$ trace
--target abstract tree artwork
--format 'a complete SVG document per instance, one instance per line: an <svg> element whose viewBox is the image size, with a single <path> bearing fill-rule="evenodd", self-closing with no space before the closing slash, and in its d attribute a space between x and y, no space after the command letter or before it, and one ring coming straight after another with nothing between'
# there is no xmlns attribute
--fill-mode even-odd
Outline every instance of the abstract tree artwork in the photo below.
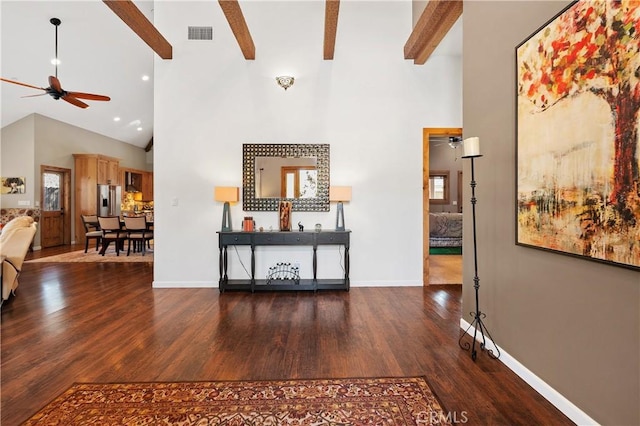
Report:
<svg viewBox="0 0 640 426"><path fill-rule="evenodd" d="M638 137L640 101L640 0L608 0L588 1L580 0L571 4L522 43L516 47L517 101L517 244L560 252L633 269L640 269L640 143Z"/></svg>

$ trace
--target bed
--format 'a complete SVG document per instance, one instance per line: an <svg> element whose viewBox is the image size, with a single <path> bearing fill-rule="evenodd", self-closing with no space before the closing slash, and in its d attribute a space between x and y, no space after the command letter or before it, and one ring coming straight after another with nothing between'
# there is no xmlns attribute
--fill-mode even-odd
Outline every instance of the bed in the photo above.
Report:
<svg viewBox="0 0 640 426"><path fill-rule="evenodd" d="M440 213L430 213L429 222L429 237L430 247L462 247L462 213L453 213L444 212Z"/></svg>

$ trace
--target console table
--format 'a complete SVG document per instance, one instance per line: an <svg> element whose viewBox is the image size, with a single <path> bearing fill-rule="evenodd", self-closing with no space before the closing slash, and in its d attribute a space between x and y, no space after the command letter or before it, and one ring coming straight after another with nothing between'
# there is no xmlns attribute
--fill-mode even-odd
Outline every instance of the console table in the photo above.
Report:
<svg viewBox="0 0 640 426"><path fill-rule="evenodd" d="M218 231L219 237L219 266L220 272L219 289L221 293L227 290L263 291L286 290L296 291L301 290L349 290L349 258L350 230L343 231L274 231L256 232L234 231ZM288 280L255 279L255 249L259 246L310 246L313 250L313 279ZM344 247L344 277L335 279L317 279L317 248L321 245L338 245ZM228 265L228 259L227 250L228 246L251 246L251 279L229 279L227 275Z"/></svg>

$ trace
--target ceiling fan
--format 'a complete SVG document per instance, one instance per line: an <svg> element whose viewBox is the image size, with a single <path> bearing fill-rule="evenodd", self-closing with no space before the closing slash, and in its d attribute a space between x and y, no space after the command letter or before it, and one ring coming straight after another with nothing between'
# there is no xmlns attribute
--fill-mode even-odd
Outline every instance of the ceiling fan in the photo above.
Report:
<svg viewBox="0 0 640 426"><path fill-rule="evenodd" d="M28 97L41 96L47 94L56 100L61 99L71 104L81 108L87 108L90 106L79 99L102 101L110 101L110 97L102 95L88 93L67 91L63 89L57 75L58 53L58 27L61 23L61 20L57 18L51 18L49 22L55 26L55 76L48 76L49 87L44 88L0 77L0 80L6 82L41 90L45 92L37 95L23 96Z"/></svg>
<svg viewBox="0 0 640 426"><path fill-rule="evenodd" d="M455 150L455 156L454 161L458 160L457 159L457 148L464 146L463 145L463 140L461 136L437 135L439 136L431 136L429 140L433 143L433 147L441 146L446 144L451 148Z"/></svg>

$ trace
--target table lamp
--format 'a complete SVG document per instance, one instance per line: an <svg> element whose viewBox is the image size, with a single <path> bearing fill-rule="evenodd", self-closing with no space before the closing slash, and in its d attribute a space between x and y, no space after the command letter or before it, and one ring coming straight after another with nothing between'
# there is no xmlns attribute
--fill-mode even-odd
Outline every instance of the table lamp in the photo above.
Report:
<svg viewBox="0 0 640 426"><path fill-rule="evenodd" d="M239 199L239 187L220 187L216 186L215 189L215 193L214 197L216 201L224 202L222 223L221 230L223 232L227 232L232 231L231 219L230 212L230 202L237 202Z"/></svg>
<svg viewBox="0 0 640 426"><path fill-rule="evenodd" d="M344 221L343 202L350 201L351 199L351 186L330 186L329 194L329 198L331 202L337 202L336 231L344 231L345 229Z"/></svg>

